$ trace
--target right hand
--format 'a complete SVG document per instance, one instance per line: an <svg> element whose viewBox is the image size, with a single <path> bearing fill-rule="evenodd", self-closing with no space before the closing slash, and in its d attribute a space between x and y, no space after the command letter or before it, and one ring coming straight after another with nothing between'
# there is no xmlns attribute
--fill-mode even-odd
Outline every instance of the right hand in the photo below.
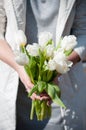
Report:
<svg viewBox="0 0 86 130"><path fill-rule="evenodd" d="M29 77L25 71L24 67L19 65L18 64L17 71L19 75L20 79L24 85L26 89L27 92L30 92L31 89L34 85L31 81ZM31 97L32 100L38 99L39 100L48 100L49 104L50 103L50 99L48 95L46 94L37 95L36 93L33 93Z"/></svg>
<svg viewBox="0 0 86 130"><path fill-rule="evenodd" d="M18 74L22 83L23 83L25 87L27 92L30 92L31 89L34 85L31 81L29 77L25 71L24 67L19 65L17 69ZM41 100L41 97L37 95L34 93L31 97L32 100L38 99Z"/></svg>

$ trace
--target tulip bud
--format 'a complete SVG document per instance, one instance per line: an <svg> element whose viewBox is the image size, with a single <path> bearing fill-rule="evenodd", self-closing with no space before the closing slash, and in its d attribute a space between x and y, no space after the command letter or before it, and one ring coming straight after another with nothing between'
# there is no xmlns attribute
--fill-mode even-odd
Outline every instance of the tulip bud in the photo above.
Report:
<svg viewBox="0 0 86 130"><path fill-rule="evenodd" d="M24 65L29 63L29 60L25 53L18 52L20 53L15 54L15 60L19 65L23 65L24 67Z"/></svg>
<svg viewBox="0 0 86 130"><path fill-rule="evenodd" d="M15 34L15 43L20 46L25 46L25 45L27 41L27 39L23 31L22 30L18 30Z"/></svg>

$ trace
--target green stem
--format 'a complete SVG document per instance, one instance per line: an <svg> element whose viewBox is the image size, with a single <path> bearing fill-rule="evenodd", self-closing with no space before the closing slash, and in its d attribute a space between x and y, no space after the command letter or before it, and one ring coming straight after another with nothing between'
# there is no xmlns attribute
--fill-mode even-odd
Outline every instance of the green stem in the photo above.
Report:
<svg viewBox="0 0 86 130"><path fill-rule="evenodd" d="M40 105L41 101L39 100L35 100L35 108L36 112L37 120L41 120L41 103Z"/></svg>
<svg viewBox="0 0 86 130"><path fill-rule="evenodd" d="M31 108L30 119L33 120L35 107L34 101L32 99L32 104Z"/></svg>
<svg viewBox="0 0 86 130"><path fill-rule="evenodd" d="M45 115L45 101L42 101L41 106L41 121L44 119Z"/></svg>

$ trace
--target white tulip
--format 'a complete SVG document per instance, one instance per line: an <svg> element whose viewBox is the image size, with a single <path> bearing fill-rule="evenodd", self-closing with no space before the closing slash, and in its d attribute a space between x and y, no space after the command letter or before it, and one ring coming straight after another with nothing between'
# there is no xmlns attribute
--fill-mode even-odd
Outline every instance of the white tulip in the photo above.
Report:
<svg viewBox="0 0 86 130"><path fill-rule="evenodd" d="M77 40L75 36L73 35L68 35L70 36L66 36L62 39L61 44L61 48L63 48L65 50L69 50L74 48L77 44Z"/></svg>
<svg viewBox="0 0 86 130"><path fill-rule="evenodd" d="M33 43L33 45L28 44L26 48L27 52L28 50L29 55L34 56L38 56L39 54L39 45L37 43Z"/></svg>
<svg viewBox="0 0 86 130"><path fill-rule="evenodd" d="M25 44L27 43L27 39L23 31L21 30L17 30L19 31L15 32L14 39L15 37L15 43L20 46L22 44L26 45Z"/></svg>
<svg viewBox="0 0 86 130"><path fill-rule="evenodd" d="M59 49L56 51L54 51L54 58L52 59L56 60L54 61L58 63L60 61L65 61L67 59L63 51L63 49Z"/></svg>
<svg viewBox="0 0 86 130"><path fill-rule="evenodd" d="M53 45L49 45L45 47L46 53L47 58L48 57L52 57L53 55L54 50L54 46Z"/></svg>
<svg viewBox="0 0 86 130"><path fill-rule="evenodd" d="M15 54L15 61L20 65L24 65L29 63L29 60L26 54L25 53L17 52Z"/></svg>
<svg viewBox="0 0 86 130"><path fill-rule="evenodd" d="M64 51L60 50L54 53L54 57L53 60L55 61L56 67L56 71L62 74L67 73L65 72L69 71L69 67L73 66L72 65L72 62L67 60L67 58L63 52Z"/></svg>
<svg viewBox="0 0 86 130"><path fill-rule="evenodd" d="M58 63L56 67L56 71L61 74L63 74L70 70L66 62L64 61L62 61Z"/></svg>
<svg viewBox="0 0 86 130"><path fill-rule="evenodd" d="M52 34L49 32L41 32L38 37L38 42L41 47L45 47L48 41L52 39Z"/></svg>
<svg viewBox="0 0 86 130"><path fill-rule="evenodd" d="M56 64L54 60L52 59L51 61L50 59L47 65L49 70L54 71L52 70L56 70Z"/></svg>

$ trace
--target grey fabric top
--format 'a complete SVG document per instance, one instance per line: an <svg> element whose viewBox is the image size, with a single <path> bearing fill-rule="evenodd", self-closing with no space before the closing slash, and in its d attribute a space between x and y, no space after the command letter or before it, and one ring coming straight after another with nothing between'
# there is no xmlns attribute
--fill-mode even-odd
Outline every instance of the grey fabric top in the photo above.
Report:
<svg viewBox="0 0 86 130"><path fill-rule="evenodd" d="M53 0L50 0L27 0L27 12L26 14L27 16L26 19L27 17L26 22L26 33L28 41L28 43L38 42L37 41L37 33L45 31L48 31L52 33L53 35L53 40L55 40L55 33L56 33L55 31L56 23L58 15L59 4L60 4L59 0L54 0L53 4L51 1Z"/></svg>

